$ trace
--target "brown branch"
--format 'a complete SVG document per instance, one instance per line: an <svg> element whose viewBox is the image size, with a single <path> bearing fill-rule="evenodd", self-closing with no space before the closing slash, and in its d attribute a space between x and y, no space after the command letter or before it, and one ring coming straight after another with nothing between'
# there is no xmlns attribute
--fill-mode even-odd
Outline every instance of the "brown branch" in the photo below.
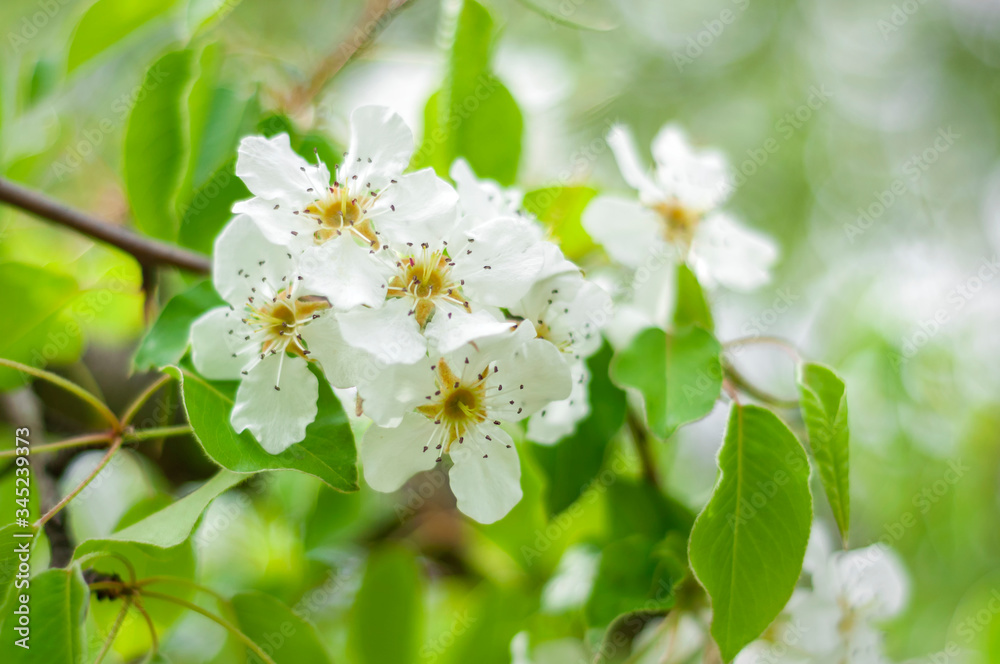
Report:
<svg viewBox="0 0 1000 664"><path fill-rule="evenodd" d="M0 178L0 201L45 219L52 221L119 248L129 253L144 267L167 265L206 275L212 269L209 258L199 253L166 244L150 238L141 236L121 227L106 223L85 213L62 204L39 193Z"/></svg>
<svg viewBox="0 0 1000 664"><path fill-rule="evenodd" d="M368 0L361 15L339 46L321 61L309 81L295 89L291 94L288 103L288 110L294 114L317 96L331 79L360 51L370 44L379 31L391 20L393 14L404 6L407 0Z"/></svg>

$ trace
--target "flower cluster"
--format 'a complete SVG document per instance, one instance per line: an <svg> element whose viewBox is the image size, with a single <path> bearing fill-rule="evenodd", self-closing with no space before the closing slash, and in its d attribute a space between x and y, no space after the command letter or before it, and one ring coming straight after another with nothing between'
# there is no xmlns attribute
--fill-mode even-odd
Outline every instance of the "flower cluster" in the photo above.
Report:
<svg viewBox="0 0 1000 664"><path fill-rule="evenodd" d="M624 126L615 126L606 137L625 181L638 192L638 198L603 194L594 199L583 213L582 223L587 232L604 247L610 258L632 273L627 296L621 299L610 338L625 343L640 329L650 326L666 327L673 305L675 270L662 268L686 261L703 287L750 291L770 281L770 269L779 254L773 240L742 225L735 217L719 208L733 191L726 158L716 150L695 151L679 127L668 123L655 136L651 149L656 167L650 173L644 166L631 134Z"/></svg>
<svg viewBox="0 0 1000 664"><path fill-rule="evenodd" d="M325 379L338 388L356 388L358 408L374 422L359 446L366 479L375 490L394 491L415 473L450 458L451 487L464 513L488 523L503 517L521 498L519 462L512 438L503 425L529 418L529 437L550 444L571 433L588 410L586 358L600 347L599 324L611 307L609 296L595 285L546 238L539 222L517 210L517 194L476 179L468 165L457 161L451 174L457 189L428 169L405 173L413 152L413 134L398 115L382 107L361 107L352 114L350 143L341 164L310 163L292 150L288 136L244 138L235 170L254 196L234 206L235 217L217 239L212 279L228 305L205 313L192 327L192 355L196 368L209 379L240 380L230 421L237 431L249 430L267 451L277 454L305 438L307 426L317 417L318 380Z"/></svg>

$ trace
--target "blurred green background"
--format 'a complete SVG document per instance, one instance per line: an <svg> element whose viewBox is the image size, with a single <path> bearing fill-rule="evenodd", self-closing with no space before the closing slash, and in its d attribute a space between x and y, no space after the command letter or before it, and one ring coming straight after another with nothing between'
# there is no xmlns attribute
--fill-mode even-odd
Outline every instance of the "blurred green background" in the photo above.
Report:
<svg viewBox="0 0 1000 664"><path fill-rule="evenodd" d="M683 124L695 142L724 149L738 174L730 210L777 239L783 254L772 284L751 295L712 294L719 339L778 334L795 342L807 356L835 366L847 380L852 424L853 547L882 540L900 551L913 585L908 610L887 628L889 651L898 662L958 645L972 661L1000 662L1000 622L992 613L969 624L1000 585L1000 74L1000 4L973 0L844 1L496 0L487 4L496 26L489 65L513 96L524 118L521 147L507 163L522 190L560 185L626 191L602 136L617 121L632 126L641 147L669 120ZM235 0L5 0L0 7L0 174L100 217L207 252L232 202L248 195L231 173L240 135L290 130L301 151L335 155L346 141L348 115L358 105L378 102L398 110L420 136L427 101L447 74L456 2L411 0L312 102L294 103L294 92L354 30L361 2ZM507 519L487 528L454 517L433 473L395 495L335 493L310 476L277 474L214 503L202 528L225 521L224 536L197 536L201 580L226 593L259 588L306 612L336 661L506 662L513 634L527 629L533 643L569 637L591 641L569 573L560 588L551 577L566 550L586 554L633 513L627 478L556 518L543 507L548 478L538 458L525 454L525 499ZM4 296L0 356L49 365L121 406L146 379L129 371L147 317L196 278L162 270L156 296L146 303L139 266L128 255L52 225L0 207L0 291ZM72 506L72 530L77 538L107 533L129 508L211 474L193 442L180 440L134 453L91 498ZM656 449L666 486L691 510L698 511L710 494L725 415L718 411ZM178 662L228 661L222 630L186 614L164 646ZM793 368L779 352L756 347L740 353L736 363L776 393L794 395ZM79 431L81 414L39 389L53 437ZM573 220L556 228L568 252L588 267L601 260ZM143 629L133 624L115 646L123 660L141 651ZM16 374L0 371L7 413L20 404ZM368 652L387 623L396 637L385 652ZM626 475L636 474L630 448L613 446L607 460L621 453ZM139 107L153 134L129 131L130 115ZM472 137L486 146L510 134L510 127ZM171 91L187 100L183 107L151 104ZM122 505L121 514L107 514L101 494ZM145 158L159 170L135 168ZM129 189L146 194L130 204Z"/></svg>

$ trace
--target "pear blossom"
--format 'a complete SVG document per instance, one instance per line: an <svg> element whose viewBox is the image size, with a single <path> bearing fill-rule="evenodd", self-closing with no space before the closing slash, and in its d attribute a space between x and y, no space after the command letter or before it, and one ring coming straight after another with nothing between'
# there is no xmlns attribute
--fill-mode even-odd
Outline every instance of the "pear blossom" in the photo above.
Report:
<svg viewBox="0 0 1000 664"><path fill-rule="evenodd" d="M397 491L410 476L429 469L447 457L451 459L450 482L460 510L477 521L490 524L506 515L521 499L520 466L512 438L501 425L522 420L554 400L566 398L571 391L570 373L556 346L537 337L532 324L526 320L503 333L463 346L455 351L406 366L391 375L383 374L370 388L364 399L385 413L403 411L396 426L371 426L359 447L365 479L372 488L385 492Z"/></svg>
<svg viewBox="0 0 1000 664"><path fill-rule="evenodd" d="M384 300L378 264L369 257L386 242L417 242L440 234L454 222L457 193L430 169L404 174L413 152L412 132L398 115L384 107L364 106L352 112L350 144L343 163L330 169L318 157L312 165L293 151L286 133L270 138L255 136L242 139L235 171L255 196L234 206L234 212L248 214L271 242L288 247L300 260L300 273L314 291L326 297L335 308L345 310L363 305L377 306Z"/></svg>
<svg viewBox="0 0 1000 664"><path fill-rule="evenodd" d="M605 248L612 259L630 268L640 268L650 251L661 251L666 245L679 260L686 260L702 284L708 287L719 285L736 290L752 290L770 280L769 269L778 256L773 240L745 227L731 215L718 209L730 192L726 159L716 150L695 151L678 126L667 124L655 137L652 146L655 168L652 175L645 169L630 132L623 126L614 127L608 134L608 140L625 181L638 191L638 200L614 195L599 195L584 211L582 222L588 233Z"/></svg>
<svg viewBox="0 0 1000 664"><path fill-rule="evenodd" d="M236 431L250 430L264 449L273 454L278 454L305 437L305 430L317 414L318 381L308 367L313 352L321 349L323 356L334 358L326 346L338 337L328 302L305 289L288 249L267 241L255 224L245 214L234 218L216 239L212 279L216 289L228 305L209 310L193 323L191 331L192 356L196 369L209 380L240 380L231 417L232 424ZM328 376L338 376L341 368L332 360L327 368Z"/></svg>
<svg viewBox="0 0 1000 664"><path fill-rule="evenodd" d="M450 352L475 339L500 333L510 327L497 308L513 306L531 287L542 265L543 257L532 249L536 242L528 220L500 217L481 223L470 229L458 224L443 238L431 238L419 243L385 243L372 255L381 275L378 287L384 300L374 306L360 307L342 313L339 318L344 338L352 346L394 363L412 363L425 357L429 348L438 353Z"/></svg>
<svg viewBox="0 0 1000 664"><path fill-rule="evenodd" d="M565 257L558 245L545 239L545 230L542 224L522 208L523 193L515 188L503 188L493 181L478 178L464 159L456 159L450 170L450 176L454 180L459 198L459 210L467 227L473 228L478 224L500 217L519 217L529 222L528 230L535 243L529 251L537 255L541 255L542 265L536 276L536 280L543 280L555 275L570 272L578 272L579 268Z"/></svg>
<svg viewBox="0 0 1000 664"><path fill-rule="evenodd" d="M532 322L539 338L552 342L561 352L570 369L574 386L568 398L550 404L530 418L528 422L528 438L536 442L551 444L574 432L577 424L589 414L588 386L590 377L585 360L599 350L602 341L600 331L611 315L612 305L610 296L599 286L587 280L577 269L576 272L559 274L539 282L510 312Z"/></svg>
<svg viewBox="0 0 1000 664"><path fill-rule="evenodd" d="M834 664L847 661L857 664L881 664L888 661L882 651L882 635L876 624L898 615L906 605L909 593L909 582L899 557L887 546L877 544L862 549L832 553L829 538L824 530L814 526L803 568L811 577L812 589L797 589L783 613L768 630L765 637L749 645L736 657L735 664L755 664L815 662Z"/></svg>

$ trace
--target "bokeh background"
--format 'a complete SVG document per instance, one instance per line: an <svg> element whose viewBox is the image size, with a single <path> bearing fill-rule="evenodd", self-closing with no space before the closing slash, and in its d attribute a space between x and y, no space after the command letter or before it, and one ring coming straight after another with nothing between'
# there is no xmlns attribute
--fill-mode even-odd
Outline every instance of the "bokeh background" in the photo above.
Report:
<svg viewBox="0 0 1000 664"><path fill-rule="evenodd" d="M554 185L626 190L602 137L613 123L628 123L643 147L666 121L683 124L695 142L724 149L737 173L730 210L776 239L783 253L773 283L752 294L712 293L720 339L773 334L790 339L806 356L835 366L847 381L852 431L853 547L881 541L899 550L912 582L908 610L885 629L893 659L921 661L951 643L969 651L969 661L1000 662L1000 620L987 606L1000 584L1000 4L984 0L707 0L695 3L666 0L493 0L487 4L499 28L491 64L524 113L524 134L516 185L525 190ZM5 0L0 7L0 173L114 223L131 223L122 177L123 136L148 67L167 51L195 41L213 50L200 64L217 103L195 179L207 183L231 166L235 141L272 113L283 113L295 135L332 151L346 140L348 113L362 103L391 105L421 134L427 98L442 84L455 8L449 0L411 0L314 101L291 108L287 97L354 28L362 4L354 1L287 0L106 2L109 12L95 15L88 0ZM213 504L198 542L201 579L224 592L257 587L307 610L336 661L352 661L365 598L384 595L383 620L404 625L423 662L509 661L507 644L516 632L528 629L534 642L571 637L587 641L572 575L551 577L561 558L565 568L617 517L601 497L559 531L537 561L518 553L549 525L540 504L543 480L528 458L525 502L498 526L478 527L455 517L432 475L395 496L335 493L306 475L275 474ZM194 279L168 270L160 274L157 298L145 301L139 267L128 255L6 208L0 208L0 349L45 362L121 406L147 379L129 371L148 314ZM75 538L106 534L132 506L177 490L212 473L192 440L139 447L69 512ZM714 415L655 449L666 486L694 511L701 508L711 489L724 420L722 404ZM12 427L10 412L38 418L38 403L46 403L44 427L55 436L78 430L83 415L40 387L33 398L4 372L5 439ZM225 661L220 630L188 614L165 645L179 662ZM739 366L775 393L794 396L794 369L781 351L760 346L740 353ZM195 249L209 250L217 212L186 216L181 229ZM585 266L602 260L580 229L568 228L563 239ZM85 474L98 452L63 458L64 485ZM128 637L142 642L139 628L123 633L116 656L129 658ZM377 585L359 600L361 583Z"/></svg>

